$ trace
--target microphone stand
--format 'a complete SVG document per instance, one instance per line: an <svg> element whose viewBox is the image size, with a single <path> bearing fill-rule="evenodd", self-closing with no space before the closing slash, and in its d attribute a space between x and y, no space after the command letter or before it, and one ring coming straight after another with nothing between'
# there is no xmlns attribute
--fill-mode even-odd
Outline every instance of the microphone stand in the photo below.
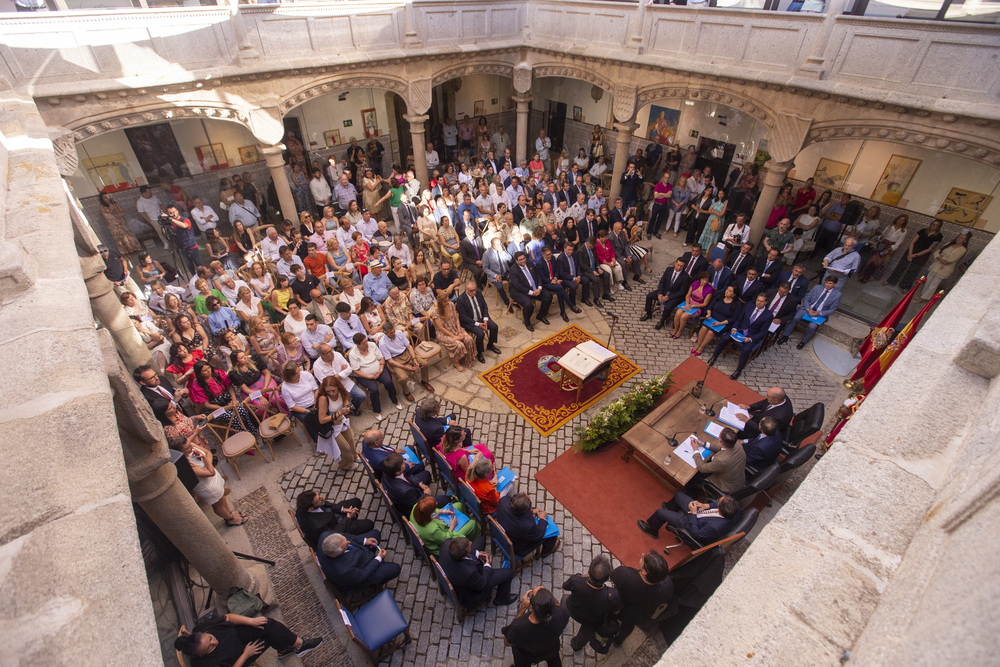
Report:
<svg viewBox="0 0 1000 667"><path fill-rule="evenodd" d="M615 325L619 318L620 317L606 309L604 310L605 314L611 317L612 323L610 328L608 341L605 347L610 348L610 342L613 336L614 329Z"/></svg>
<svg viewBox="0 0 1000 667"><path fill-rule="evenodd" d="M682 431L678 431L671 436L667 438L667 443L670 447L675 448L680 444L676 438L677 435L684 434L691 435L696 433L699 431L690 431L686 432ZM658 433L663 434L658 431Z"/></svg>
<svg viewBox="0 0 1000 667"><path fill-rule="evenodd" d="M694 397L700 399L707 377L714 363L714 359L707 364L705 375L702 380L698 381L695 386L690 390L690 394Z"/></svg>
<svg viewBox="0 0 1000 667"><path fill-rule="evenodd" d="M734 392L734 393L725 398L721 398L715 402L708 408L706 409L705 414L710 417L715 417L716 413L713 408L721 402L721 401L726 400L734 396L739 392Z"/></svg>

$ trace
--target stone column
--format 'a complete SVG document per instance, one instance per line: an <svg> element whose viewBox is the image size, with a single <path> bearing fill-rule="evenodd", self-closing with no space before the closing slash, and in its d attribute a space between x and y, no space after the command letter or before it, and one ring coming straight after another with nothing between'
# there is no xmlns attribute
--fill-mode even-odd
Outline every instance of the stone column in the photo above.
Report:
<svg viewBox="0 0 1000 667"><path fill-rule="evenodd" d="M608 198L609 208L613 207L614 200L620 195L621 189L620 181L626 169L633 132L639 127L637 123L629 121L616 123L614 125L618 132L617 144L613 164L613 170L610 194Z"/></svg>
<svg viewBox="0 0 1000 667"><path fill-rule="evenodd" d="M118 296L115 292L112 284L104 275L105 265L101 257L97 256L81 257L80 262L92 310L94 316L110 334L121 357L130 372L139 366L146 364L154 365L150 352L142 340L124 309Z"/></svg>
<svg viewBox="0 0 1000 667"><path fill-rule="evenodd" d="M521 160L527 160L528 129L529 115L529 105L532 100L531 95L524 95L522 96L513 96L516 103L516 141L515 160L519 164ZM513 168L518 165L512 165Z"/></svg>
<svg viewBox="0 0 1000 667"><path fill-rule="evenodd" d="M430 189L430 178L425 157L426 145L425 124L429 117L427 114L407 114L403 116L409 125L414 154L414 171L416 179L420 182L422 189Z"/></svg>
<svg viewBox="0 0 1000 667"><path fill-rule="evenodd" d="M750 224L751 228L751 241L755 246L755 251L765 231L765 226L775 202L778 193L789 171L794 165L793 161L781 162L775 162L771 159L765 166L767 171L764 177L760 195L754 209Z"/></svg>
<svg viewBox="0 0 1000 667"><path fill-rule="evenodd" d="M277 195L280 208L279 219L287 219L295 221L297 217L297 209L284 167L284 161L283 154L286 147L282 144L277 144L270 146L263 146L261 151L265 157L265 161L270 171Z"/></svg>

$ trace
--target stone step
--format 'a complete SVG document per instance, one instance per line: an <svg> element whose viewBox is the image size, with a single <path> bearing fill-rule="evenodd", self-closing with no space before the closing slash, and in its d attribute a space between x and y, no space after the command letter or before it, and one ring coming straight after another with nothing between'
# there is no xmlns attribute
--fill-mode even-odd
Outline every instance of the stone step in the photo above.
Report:
<svg viewBox="0 0 1000 667"><path fill-rule="evenodd" d="M835 345L854 355L870 332L869 325L858 319L839 313L834 313L818 328L817 333Z"/></svg>

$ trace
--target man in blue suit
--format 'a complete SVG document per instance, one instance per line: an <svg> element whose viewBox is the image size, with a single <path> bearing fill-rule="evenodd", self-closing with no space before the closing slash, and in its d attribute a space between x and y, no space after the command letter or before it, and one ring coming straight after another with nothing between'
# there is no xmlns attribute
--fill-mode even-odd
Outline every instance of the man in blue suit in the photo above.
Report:
<svg viewBox="0 0 1000 667"><path fill-rule="evenodd" d="M799 306L795 315L783 329L781 338L777 341L779 345L787 342L797 323L806 316L827 318L838 308L842 294L837 288L838 276L829 276L825 280L823 285L818 285L812 288ZM820 324L812 322L808 322L807 330L801 342L795 348L801 351L814 335Z"/></svg>
<svg viewBox="0 0 1000 667"><path fill-rule="evenodd" d="M801 264L796 264L791 270L782 272L778 280L778 284L788 282L790 286L790 292L800 303L809 291L809 281L805 275L805 267Z"/></svg>
<svg viewBox="0 0 1000 667"><path fill-rule="evenodd" d="M707 503L699 502L678 490L670 501L665 503L646 520L638 520L638 526L644 532L655 538L660 528L665 524L684 530L700 544L706 545L719 540L738 522L741 512L739 504L732 496L724 495L717 502Z"/></svg>
<svg viewBox="0 0 1000 667"><path fill-rule="evenodd" d="M724 295L726 288L734 281L734 276L731 270L726 266L722 258L716 258L708 269L709 275L709 281L717 295Z"/></svg>
<svg viewBox="0 0 1000 667"><path fill-rule="evenodd" d="M783 443L782 437L778 430L778 423L773 417L763 417L759 423L760 434L754 438L746 440L743 447L746 457L746 466L758 472L775 462L781 451Z"/></svg>
<svg viewBox="0 0 1000 667"><path fill-rule="evenodd" d="M483 537L479 537L474 543L464 536L445 540L442 544L438 560L454 589L459 602L466 607L473 606L488 597L495 587L497 590L492 602L497 605L508 605L516 601L520 596L511 593L511 583L514 573L511 568L494 568L491 555L483 551L485 544Z"/></svg>
<svg viewBox="0 0 1000 667"><path fill-rule="evenodd" d="M596 285L597 281L592 272L582 271L575 255L576 246L571 242L566 242L563 246L563 251L554 261L557 277L561 280L571 304L575 305L575 297L577 285L581 285L581 297L584 304L590 306L594 305L590 299L592 285ZM599 287L594 286L594 292L599 302L600 293Z"/></svg>
<svg viewBox="0 0 1000 667"><path fill-rule="evenodd" d="M377 476L382 476L382 466L387 457L394 453L404 454L405 448L394 448L384 443L384 434L379 430L374 428L364 433L363 440L362 454ZM424 468L422 463L414 464L406 461L403 469L410 478L418 483L429 484L431 480L430 474Z"/></svg>
<svg viewBox="0 0 1000 667"><path fill-rule="evenodd" d="M733 338L734 333L742 334L745 338L742 344L742 350L736 370L730 377L734 380L738 379L749 358L750 354L762 344L774 315L767 308L767 296L763 294L758 294L754 302L746 305L731 329L720 337L708 366L713 366L717 358Z"/></svg>
<svg viewBox="0 0 1000 667"><path fill-rule="evenodd" d="M347 536L330 531L320 536L319 542L320 548L316 554L321 568L329 581L339 590L346 593L362 590L369 587L382 585L395 578L400 574L401 568L397 563L385 562L386 550L379 547L377 540L373 537Z"/></svg>
<svg viewBox="0 0 1000 667"><path fill-rule="evenodd" d="M533 509L529 496L525 493L517 493L512 496L508 495L501 498L494 516L512 543L516 556L522 558L528 556L540 546L542 547L541 556L546 556L554 552L559 546L560 538L556 536L548 538L544 537L548 524L548 514L542 509Z"/></svg>

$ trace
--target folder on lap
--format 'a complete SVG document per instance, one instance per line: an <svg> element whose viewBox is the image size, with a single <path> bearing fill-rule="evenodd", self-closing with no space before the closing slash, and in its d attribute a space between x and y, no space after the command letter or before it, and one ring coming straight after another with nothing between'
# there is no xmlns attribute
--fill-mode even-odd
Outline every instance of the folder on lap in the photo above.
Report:
<svg viewBox="0 0 1000 667"><path fill-rule="evenodd" d="M497 490L502 493L517 477L517 476L510 468L505 466L497 472Z"/></svg>
<svg viewBox="0 0 1000 667"><path fill-rule="evenodd" d="M690 315L695 315L699 309L696 307L689 307L685 301L677 307Z"/></svg>
<svg viewBox="0 0 1000 667"><path fill-rule="evenodd" d="M706 318L703 322L703 324L715 332L718 333L722 331L724 325L716 320L712 318Z"/></svg>
<svg viewBox="0 0 1000 667"><path fill-rule="evenodd" d="M737 333L732 334L732 340L742 344L746 341L746 336L741 333L737 332Z"/></svg>
<svg viewBox="0 0 1000 667"><path fill-rule="evenodd" d="M818 316L814 317L807 314L801 319L809 322L814 323L818 325L823 324L827 318L822 316Z"/></svg>
<svg viewBox="0 0 1000 667"><path fill-rule="evenodd" d="M404 450L403 456L405 461L413 464L417 464L421 463L415 452L411 447L407 446Z"/></svg>
<svg viewBox="0 0 1000 667"><path fill-rule="evenodd" d="M560 535L560 531L559 527L555 524L551 517L548 517L547 521L548 525L542 539L547 539L553 537L557 537ZM537 526L539 519L536 517L535 521Z"/></svg>
<svg viewBox="0 0 1000 667"><path fill-rule="evenodd" d="M456 526L454 530L456 532L458 531L471 520L468 516L457 510L452 503L450 503L439 509L447 510L451 510L455 512L456 522ZM438 518L450 524L449 517L436 513Z"/></svg>

